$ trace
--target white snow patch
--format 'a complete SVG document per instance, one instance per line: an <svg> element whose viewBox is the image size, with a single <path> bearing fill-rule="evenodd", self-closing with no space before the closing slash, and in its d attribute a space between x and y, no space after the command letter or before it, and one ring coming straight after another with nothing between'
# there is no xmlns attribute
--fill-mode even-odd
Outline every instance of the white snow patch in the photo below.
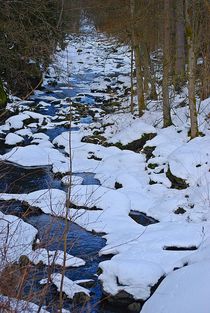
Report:
<svg viewBox="0 0 210 313"><path fill-rule="evenodd" d="M196 313L200 312L205 313L209 313L210 309L209 285L210 277L210 266L209 261L206 261L187 266L174 272L170 274L166 277L152 296L144 305L141 313L149 313L153 312L158 313Z"/></svg>
<svg viewBox="0 0 210 313"><path fill-rule="evenodd" d="M80 286L75 282L64 276L63 292L66 294L69 299L73 299L76 294L81 293L85 294L85 296L86 294L89 298L90 294L89 290L85 288ZM58 273L55 273L51 275L51 279L54 285L57 287L58 291L60 291L61 281L61 279L62 275ZM43 279L39 282L42 284L46 284L47 283L47 279Z"/></svg>
<svg viewBox="0 0 210 313"><path fill-rule="evenodd" d="M27 301L19 300L12 298L7 297L2 295L0 295L0 302L2 307L1 312L12 312L31 313L37 313L39 308L39 306L33 303ZM41 308L40 313L48 313L50 312L46 310L42 308ZM3 305L5 305L5 309L4 310ZM10 311L11 310L13 311Z"/></svg>
<svg viewBox="0 0 210 313"><path fill-rule="evenodd" d="M48 265L57 264L55 265L63 266L64 254L64 252L60 250L52 251L48 251L45 249L36 249L36 250L32 252L29 256L30 260L35 264L38 264L39 262L43 262L43 264ZM85 261L80 258L76 257L73 256L67 253L65 265L65 267L79 267L85 265Z"/></svg>
<svg viewBox="0 0 210 313"><path fill-rule="evenodd" d="M14 133L9 133L5 138L5 144L10 145L15 145L20 143L24 141L24 140L25 139L20 136Z"/></svg>

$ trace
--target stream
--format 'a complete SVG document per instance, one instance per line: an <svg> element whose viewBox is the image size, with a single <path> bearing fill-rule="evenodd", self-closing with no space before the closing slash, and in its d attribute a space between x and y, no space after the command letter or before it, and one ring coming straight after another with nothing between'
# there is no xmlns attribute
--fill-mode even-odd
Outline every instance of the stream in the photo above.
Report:
<svg viewBox="0 0 210 313"><path fill-rule="evenodd" d="M97 278L98 263L108 258L100 257L98 253L105 245L105 240L99 235L93 234L74 223L69 222L69 229L67 237L67 244L68 248L67 252L75 256L82 258L86 263L85 265L77 268L70 268L66 270L65 275L72 280L90 279L92 282L90 287L91 295L91 300L84 305L75 304L65 299L64 308L69 309L73 312L112 313L116 313L121 312L121 309L105 302L101 301L102 297L102 289L100 283ZM61 189L65 191L66 187L62 185L61 180L54 177L50 166L38 167L23 167L7 162L0 162L0 192L15 193L27 193L46 188L52 188ZM45 214L37 214L24 218L24 220L34 226L38 231L38 236L40 243L50 250L63 250L63 243L62 238L65 225L64 219ZM51 93L47 92L37 96L30 97L35 103L35 112L47 115L53 116L57 114L60 108L59 101L67 96L74 96L79 92L77 87L70 92L66 88L64 93L54 93L51 86ZM25 293L33 291L40 291L42 287L39 283L41 279L46 277L47 270L46 267L37 268L32 271L31 277L25 287ZM0 203L0 208L4 213L19 216L25 211L20 202L6 202ZM54 289L50 288L45 300L45 303L52 312L57 312L58 298ZM101 183L94 177L94 173L72 173L76 176L79 176L83 178L82 185L98 185ZM62 125L42 131L49 136L51 142L57 136L68 129ZM58 98L58 104L50 103L46 109L38 104L46 97L52 96ZM11 150L8 146L1 145L0 153L3 154ZM24 146L31 142L26 138ZM75 127L70 130L78 131L79 127ZM89 75L87 81L90 82ZM59 90L58 85L55 90ZM59 272L59 269L54 270Z"/></svg>
<svg viewBox="0 0 210 313"><path fill-rule="evenodd" d="M123 311L123 307L115 306L102 300L102 289L97 277L97 272L99 263L109 258L109 256L103 257L99 257L99 251L105 246L106 242L100 235L91 233L74 223L69 222L69 229L67 239L68 253L81 258L85 260L86 264L80 267L67 269L65 275L72 280L91 279L93 281L90 287L91 295L90 301L83 307L70 301L65 300L64 308L71 309L71 312L114 313L119 313ZM50 166L36 167L23 167L7 162L0 162L0 192L15 193L27 193L42 189L51 188L66 190L60 179L56 178L53 174ZM90 84L99 74L92 69L88 69L83 75L76 74L71 77L71 88L68 88L68 84L58 83L54 88L50 84L42 88L40 92L36 92L30 99L34 102L32 107L26 105L27 110L33 109L34 112L53 117L59 115L59 111L62 107L61 101L67 97L71 98L83 93L90 92ZM41 214L25 216L25 221L37 228L39 241L49 250L63 249L63 244L62 237L65 225L65 221L61 218L41 213ZM39 292L42 287L39 283L41 279L46 277L46 267L35 268L25 288L26 293L32 289ZM79 130L79 127L75 126L70 129L62 124L52 128L30 129L32 133L41 132L49 136L51 142L57 136L68 130L73 131ZM20 202L8 202L6 205L0 204L0 209L5 213L20 216L25 211ZM51 312L57 313L58 298L54 290L50 289L46 297L45 302ZM79 176L83 178L82 185L98 185L101 183L94 177L94 173L72 173L76 176ZM145 225L156 222L155 221L134 212L132 218L138 223ZM98 101L101 99L92 96L85 100L92 107L99 107ZM0 150L1 155L11 150L11 148L1 143ZM89 123L93 120L89 115L81 117L79 122ZM23 145L29 145L31 140L26 136ZM52 95L55 100L48 100ZM42 105L44 100L46 106ZM33 287L30 286L33 280ZM78 101L80 100L80 96L78 96ZM55 271L59 271L58 267ZM39 303L39 298L36 302Z"/></svg>

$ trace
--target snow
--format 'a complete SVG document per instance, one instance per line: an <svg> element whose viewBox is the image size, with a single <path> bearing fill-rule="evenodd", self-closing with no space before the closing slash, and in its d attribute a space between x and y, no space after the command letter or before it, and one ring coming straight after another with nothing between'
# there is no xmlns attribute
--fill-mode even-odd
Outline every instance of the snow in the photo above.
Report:
<svg viewBox="0 0 210 313"><path fill-rule="evenodd" d="M126 128L121 130L113 136L107 141L110 143L116 143L118 142L124 145L128 145L127 144L139 139L141 139L142 136L146 134L152 134L150 133L156 134L156 132L155 128L150 125L143 122L139 120L135 120L137 121L133 121L130 127L126 127Z"/></svg>
<svg viewBox="0 0 210 313"><path fill-rule="evenodd" d="M64 276L63 291L67 296L69 299L73 299L76 294L81 293L82 293L88 296L89 298L90 294L89 291L85 288L80 286L75 282ZM51 275L51 279L52 283L56 286L58 291L60 290L61 283L61 279L62 275L59 273L55 273ZM42 284L46 284L47 283L47 279L43 279L39 282Z"/></svg>
<svg viewBox="0 0 210 313"><path fill-rule="evenodd" d="M83 178L79 176L71 175L72 176L68 175L66 176L64 176L61 181L63 181L61 182L65 185L69 185L71 183L73 185L78 185L82 184Z"/></svg>
<svg viewBox="0 0 210 313"><path fill-rule="evenodd" d="M10 145L15 145L20 143L24 141L24 140L25 139L20 136L14 133L9 133L5 138L5 144Z"/></svg>
<svg viewBox="0 0 210 313"><path fill-rule="evenodd" d="M36 99L38 98L43 102L47 101L50 102L57 100L57 98L53 96L43 95L45 94L39 93L41 94L36 94L36 96L31 96L31 99Z"/></svg>
<svg viewBox="0 0 210 313"><path fill-rule="evenodd" d="M38 124L41 126L44 120L48 121L49 119L48 117L38 113L29 111L25 111L22 113L20 113L17 115L12 116L7 119L5 123L10 129L14 129L19 130L17 129L22 129L24 125L24 121L31 118L35 120L38 120Z"/></svg>
<svg viewBox="0 0 210 313"><path fill-rule="evenodd" d="M19 129L23 128L24 122L25 119L29 118L29 116L25 114L21 113L18 115L16 115L11 117L6 120L6 125L7 125L11 128L15 129Z"/></svg>
<svg viewBox="0 0 210 313"><path fill-rule="evenodd" d="M172 174L183 179L187 180L191 185L195 185L199 178L205 175L209 171L210 167L210 155L206 147L208 147L210 143L210 138L204 138L196 138L187 143L174 151L169 155L168 160L170 169Z"/></svg>
<svg viewBox="0 0 210 313"><path fill-rule="evenodd" d="M182 259L192 254L191 250L175 251L165 250L165 247L184 247L199 246L202 241L202 225L193 225L185 223L162 223L158 224L150 225L145 229L140 231L134 235L134 231L129 225L130 234L123 234L121 229L120 236L119 235L120 226L117 233L112 233L111 236L105 236L108 240L107 246L102 249L101 253L112 253L116 254L111 260L100 263L103 272L99 277L102 281L105 291L114 295L123 289L132 295L136 299L146 300L150 295L150 288L163 276L171 272L175 267L184 265ZM120 284L118 286L117 280Z"/></svg>
<svg viewBox="0 0 210 313"><path fill-rule="evenodd" d="M29 256L30 260L35 264L37 264L40 262L41 262L46 265L50 265L54 264L56 265L63 266L64 254L64 252L60 250L52 251L48 251L45 249L36 249L36 250L32 252ZM65 267L79 267L85 265L85 261L77 257L75 257L69 254L67 254L66 258Z"/></svg>
<svg viewBox="0 0 210 313"><path fill-rule="evenodd" d="M23 128L25 129L21 129L15 132L15 134L22 136L26 136L31 137L32 135L31 129L30 131L28 128Z"/></svg>
<svg viewBox="0 0 210 313"><path fill-rule="evenodd" d="M199 313L197 312L208 313L210 310L209 284L210 276L210 266L209 261L204 261L191 265L187 266L174 272L170 274L166 277L152 296L144 305L141 313L149 313L153 312L160 313L178 313Z"/></svg>
<svg viewBox="0 0 210 313"><path fill-rule="evenodd" d="M100 252L100 256L112 254L113 256L98 265L103 271L99 278L106 294L116 295L124 290L137 300L147 301L143 309L142 313L205 312L202 305L209 304L207 297L209 275L210 217L210 162L208 149L210 142L210 133L209 120L205 118L209 113L209 99L200 103L199 125L205 136L190 140L188 134L189 128L188 107L178 107L185 98L184 94L171 98L173 126L162 129L162 101L152 101L148 103L148 109L140 119L128 112L129 97L124 96L124 89L130 85L130 53L126 47L118 47L118 52L112 53L113 43L104 35L96 37L91 34L87 36L78 36L74 44L70 41L65 50L56 55L57 65L60 69L59 84L70 80L72 93L79 91L71 100L89 105L91 110L100 112L93 119L89 116L81 117L74 106L70 107L68 99L58 99L41 91L36 91L32 99L36 99L37 107L48 110L50 102L57 101L52 104L57 113L52 117L31 111L30 103L24 103L19 107L19 100L14 97L14 106L9 105L11 112L21 112L7 119L0 129L2 134L9 133L6 137L6 142L16 144L24 135L33 140L28 146L15 148L0 157L1 161L9 161L25 167L39 167L49 165L53 173L61 173L63 177L60 181L66 186L69 182L69 172L78 173L93 173L102 186L94 185L85 186L83 178L72 174L71 202L76 206L68 210L68 219L76 223L87 230L101 233L107 244ZM26 202L31 206L39 208L45 213L64 218L66 211L66 192L56 189L46 189L26 194L2 194L1 199L18 199ZM28 248L24 251L36 264L40 261L46 264L52 261L55 251L49 251L50 256L49 260L47 250L41 249L32 251L31 244L36 233L35 229L18 218L3 215L6 220L1 223L3 227L17 223L30 234L25 239L21 232L11 240L28 243ZM153 155L148 161L143 151L137 153L112 146L107 147L100 145L82 142L84 136L94 135L95 130L102 134L109 144L119 143L126 145L141 138L146 134L154 134L154 138L146 142L144 147L154 147ZM100 101L123 101L118 113L108 114L94 106L95 100ZM73 281L65 277L65 292L71 300L77 292L82 292L89 296L89 291L79 286L80 280ZM158 223L145 227L133 220L129 214L133 210L156 219ZM174 176L185 180L189 186L181 191L172 187L172 183L167 176L168 168ZM70 132L66 131L61 133L59 127L67 126L66 117L71 110L76 119L70 127L78 127ZM68 254L68 266L83 266L85 261ZM22 253L21 248L17 251L9 248L9 258L16 261ZM52 130L59 128L53 141L41 131ZM150 299L152 286L166 276L161 285ZM61 277L58 273L52 275L52 280L59 290ZM67 79L66 60L67 53L72 77ZM58 251L57 264L62 265L63 251ZM70 172L70 158L66 156L72 152L72 167ZM118 91L109 93L110 88L120 87ZM50 73L55 74L54 69L50 67ZM26 120L32 118L31 122L28 126ZM65 95L65 89L70 87L61 87ZM174 271L187 264L188 266ZM58 98L60 90L56 91ZM196 307L195 300L200 306ZM89 89L96 89L95 93ZM48 81L46 77L44 84Z"/></svg>
<svg viewBox="0 0 210 313"><path fill-rule="evenodd" d="M2 295L0 295L0 301L2 306L5 305L5 310L1 312L10 312L12 312L10 311L11 310L7 311L9 307L12 311L13 312L30 313L37 313L39 308L39 306L33 303L27 301L19 300L12 298L7 297ZM47 313L50 311L44 310L46 309L41 308L39 312L42 313Z"/></svg>
<svg viewBox="0 0 210 313"><path fill-rule="evenodd" d="M36 133L32 135L32 138L35 139L45 140L49 140L49 136L43 133Z"/></svg>
<svg viewBox="0 0 210 313"><path fill-rule="evenodd" d="M64 216L65 214L65 208L66 194L64 191L56 189L43 189L45 190L41 190L30 193L24 197L24 200L30 205L41 209L44 213L49 214L51 214L57 216Z"/></svg>
<svg viewBox="0 0 210 313"><path fill-rule="evenodd" d="M99 179L102 186L94 185L88 186L82 185L83 179L73 175L72 180L71 200L79 209L69 209L68 218L88 230L103 233L106 240L106 246L101 250L100 255L113 254L112 259L100 263L100 267L103 271L99 278L105 291L109 294L115 295L123 290L129 293L136 299L146 300L150 296L151 288L161 277L170 275L176 267L181 267L187 262L193 262L191 247L195 246L198 260L207 258L207 248L201 249L202 243L209 235L209 209L205 206L210 189L210 176L208 172L209 159L205 147L209 144L208 137L189 141L187 130L178 128L174 126L162 130L149 125L149 121L131 120L128 114L128 119L123 126L123 116L119 117L118 125L110 126L105 130L106 136L110 142L116 140L126 144L137 138L131 124L138 128L138 136L147 133L157 133L156 137L146 142L145 146L155 147L153 153L155 157L146 162L145 154L119 149L115 147L107 147L81 142L84 135L91 134L89 126L82 126L78 131L64 132L54 139L53 144L63 148L65 153L69 154L69 136L71 135L72 147L72 172L88 172L95 173L95 178ZM50 145L49 137L42 133L38 133L32 136L37 145L31 145L14 149L0 158L6 159L24 166L31 166L52 165L54 171L68 172L68 158ZM5 199L15 198L24 201L48 214L63 217L65 213L66 193L60 190L54 189L46 189L23 195L1 195ZM190 185L186 190L171 189L171 183L166 176L168 165L172 173L189 181ZM135 222L129 215L132 210L142 212L158 220L159 223L145 227ZM46 251L37 258L47 262ZM185 210L185 214L174 214L179 207ZM176 251L167 250L167 247L178 247L184 250ZM64 184L68 183L69 179L68 175L61 180ZM122 185L121 189L115 190L115 182ZM55 127L54 123L49 123L46 128ZM148 168L152 164L158 164L155 168ZM155 185L150 185L149 181L154 181ZM197 167L199 161L201 166Z"/></svg>
<svg viewBox="0 0 210 313"><path fill-rule="evenodd" d="M0 228L0 232L1 252L0 259L1 267L11 262L19 261L20 256L25 255L29 255L32 251L32 245L36 235L37 231L33 226L25 222L21 219L17 217L10 215L6 215L0 212L0 221L1 219Z"/></svg>
<svg viewBox="0 0 210 313"><path fill-rule="evenodd" d="M127 259L117 261L117 260L107 264L105 262L100 264L100 266L103 271L99 278L103 281L103 287L105 291L115 295L122 290L114 281L118 278L118 281L120 285L124 286L123 289L124 290L130 294L133 295L134 299L146 299L150 293L150 287L155 284L158 279L163 276L164 272L159 266L154 263L147 261L142 261L139 263L134 259L130 260L129 256Z"/></svg>
<svg viewBox="0 0 210 313"><path fill-rule="evenodd" d="M58 169L58 170L63 167L62 163L67 165L67 158L62 155L58 150L52 148L46 147L42 147L35 145L29 145L29 146L14 148L9 152L1 156L1 160L8 161L23 166L41 166L54 165L54 167Z"/></svg>

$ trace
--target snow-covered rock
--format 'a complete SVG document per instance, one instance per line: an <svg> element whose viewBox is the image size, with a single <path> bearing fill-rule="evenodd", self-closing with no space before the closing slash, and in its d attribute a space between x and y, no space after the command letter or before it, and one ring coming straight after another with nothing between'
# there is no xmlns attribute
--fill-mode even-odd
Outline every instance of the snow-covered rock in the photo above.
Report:
<svg viewBox="0 0 210 313"><path fill-rule="evenodd" d="M20 136L14 133L9 133L5 138L5 144L13 146L19 144L24 141L24 140L25 139Z"/></svg>
<svg viewBox="0 0 210 313"><path fill-rule="evenodd" d="M85 288L80 286L75 282L69 279L68 277L64 276L63 289L62 289L69 299L73 299L75 295L79 294L83 294L89 298L90 297L90 293L88 289ZM61 281L62 275L59 273L55 273L51 275L51 279L52 283L56 286L58 291L60 291ZM47 283L47 279L43 279L39 282L42 284L46 284Z"/></svg>
<svg viewBox="0 0 210 313"><path fill-rule="evenodd" d="M53 264L61 266L63 266L64 254L64 252L60 250L52 251L48 251L45 249L36 249L36 250L32 252L29 256L29 259L35 264L39 264L37 263L41 262L46 265L50 265L49 266ZM65 267L79 267L85 265L85 261L77 257L75 257L67 253L65 265Z"/></svg>
<svg viewBox="0 0 210 313"><path fill-rule="evenodd" d="M19 261L20 256L24 255L28 256L32 251L32 245L34 241L37 231L33 226L25 222L21 219L17 217L10 215L6 215L0 212L0 244L1 242L0 249L1 252L0 257L0 263L2 267L11 262Z"/></svg>
<svg viewBox="0 0 210 313"><path fill-rule="evenodd" d="M6 313L7 312L12 312L31 313L37 313L39 306L31 302L27 301L19 300L12 298L7 297L2 295L0 295L1 311ZM41 308L39 312L42 313L49 313L49 311L48 311L43 308ZM5 305L5 309L4 307ZM10 311L11 310L13 311Z"/></svg>
<svg viewBox="0 0 210 313"><path fill-rule="evenodd" d="M112 137L107 141L110 143L121 143L122 145L126 145L134 141L141 139L143 135L150 134L156 134L156 131L154 127L141 121L142 120L135 120L127 127L123 129L118 132Z"/></svg>
<svg viewBox="0 0 210 313"><path fill-rule="evenodd" d="M160 285L152 296L144 305L141 313L149 313L153 312L160 313L196 313L200 312L205 313L209 313L210 309L209 285L210 275L210 266L209 261L206 261L187 266L176 271L167 276Z"/></svg>
<svg viewBox="0 0 210 313"><path fill-rule="evenodd" d="M42 147L35 145L29 145L29 146L13 148L11 151L1 156L1 159L7 161L18 164L22 166L26 166L30 167L37 166L41 166L54 165L55 169L59 170L63 168L63 164L66 165L66 171L68 168L68 162L66 157L57 150L52 148L46 147Z"/></svg>

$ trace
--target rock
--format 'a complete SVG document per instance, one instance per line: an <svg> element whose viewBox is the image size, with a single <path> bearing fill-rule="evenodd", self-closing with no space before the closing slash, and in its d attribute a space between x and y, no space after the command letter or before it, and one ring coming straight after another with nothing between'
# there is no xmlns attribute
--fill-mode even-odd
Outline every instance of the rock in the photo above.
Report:
<svg viewBox="0 0 210 313"><path fill-rule="evenodd" d="M116 101L109 101L105 100L104 99L103 104L101 108L107 113L113 113L117 110L115 109L119 109L120 105L120 103ZM112 88L110 91L108 87L108 92L112 92Z"/></svg>
<svg viewBox="0 0 210 313"><path fill-rule="evenodd" d="M120 183L119 182L115 182L115 189L119 189L123 187L124 186Z"/></svg>
<svg viewBox="0 0 210 313"><path fill-rule="evenodd" d="M77 284L85 288L92 288L95 284L96 282L92 279L88 280L85 280L80 282L78 281L77 280Z"/></svg>
<svg viewBox="0 0 210 313"><path fill-rule="evenodd" d="M78 293L76 293L73 298L73 302L76 303L81 303L79 304L84 303L85 303L90 300L90 296L89 296L86 294L82 292Z"/></svg>
<svg viewBox="0 0 210 313"><path fill-rule="evenodd" d="M142 151L146 156L146 160L147 162L150 158L154 157L153 152L155 149L155 147L151 147L147 146L149 147L144 147Z"/></svg>
<svg viewBox="0 0 210 313"><path fill-rule="evenodd" d="M48 81L48 85L54 87L56 87L58 84L59 83L55 80L50 80L52 81Z"/></svg>
<svg viewBox="0 0 210 313"><path fill-rule="evenodd" d="M133 210L131 210L129 214L129 215L134 221L143 226L147 226L153 224L160 222L159 221L150 216L147 216L145 213Z"/></svg>
<svg viewBox="0 0 210 313"><path fill-rule="evenodd" d="M184 179L174 176L171 172L169 166L168 169L166 173L167 178L171 181L172 185L171 188L181 190L181 189L185 189L189 187L189 186Z"/></svg>
<svg viewBox="0 0 210 313"><path fill-rule="evenodd" d="M132 295L131 295L125 291L123 290L122 290L117 293L117 294L113 296L114 295L106 295L107 301L110 303L117 305L128 305L132 303L133 303L134 300Z"/></svg>
<svg viewBox="0 0 210 313"><path fill-rule="evenodd" d="M41 215L43 213L41 209L40 208L29 205L28 202L24 201L22 201L22 206L25 211L25 212L21 215L25 217L34 216L32 215L36 216Z"/></svg>
<svg viewBox="0 0 210 313"><path fill-rule="evenodd" d="M97 270L96 274L99 276L100 275L103 273L102 269L99 267Z"/></svg>
<svg viewBox="0 0 210 313"><path fill-rule="evenodd" d="M30 118L24 119L24 125L28 125L32 123L37 123L38 124L39 123L39 119L37 117L37 119L32 117L28 117Z"/></svg>
<svg viewBox="0 0 210 313"><path fill-rule="evenodd" d="M184 214L186 211L184 208L180 207L178 208L173 212L176 214Z"/></svg>
<svg viewBox="0 0 210 313"><path fill-rule="evenodd" d="M104 137L100 135L94 136L95 135L91 135L89 136L84 136L81 141L83 142L95 144L100 144L102 145L105 141L105 137Z"/></svg>
<svg viewBox="0 0 210 313"><path fill-rule="evenodd" d="M124 145L120 142L113 144L122 150L130 150L136 152L137 152L141 151L143 147L147 141L152 139L157 135L154 133L149 133L147 134L143 134L140 139L134 141L127 144L128 145Z"/></svg>
<svg viewBox="0 0 210 313"><path fill-rule="evenodd" d="M89 157L88 158L88 159L92 159L97 161L101 161L103 159L96 156L93 154Z"/></svg>
<svg viewBox="0 0 210 313"><path fill-rule="evenodd" d="M158 165L157 163L150 163L146 166L150 169L154 169L159 166Z"/></svg>
<svg viewBox="0 0 210 313"><path fill-rule="evenodd" d="M137 302L134 302L130 304L129 303L128 308L129 312L135 313L139 313L142 307L141 303Z"/></svg>
<svg viewBox="0 0 210 313"><path fill-rule="evenodd" d="M25 267L30 264L30 260L29 259L26 255L22 255L21 257L20 255L19 262L19 266L22 267L20 268Z"/></svg>

